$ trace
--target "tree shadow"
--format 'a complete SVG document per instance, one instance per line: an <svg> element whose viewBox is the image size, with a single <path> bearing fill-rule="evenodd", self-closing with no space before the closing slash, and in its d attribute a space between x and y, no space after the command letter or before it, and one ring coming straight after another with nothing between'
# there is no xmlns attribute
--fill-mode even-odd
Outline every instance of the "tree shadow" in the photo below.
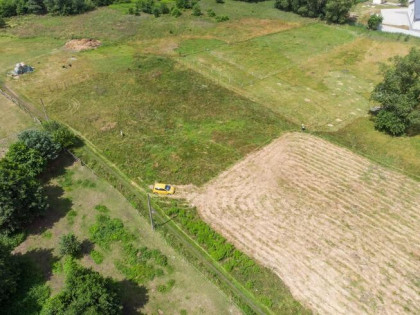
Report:
<svg viewBox="0 0 420 315"><path fill-rule="evenodd" d="M170 218L163 222L159 223L156 223L155 221L155 228L157 228L163 226L172 221L179 215L177 213L172 215L171 214Z"/></svg>
<svg viewBox="0 0 420 315"><path fill-rule="evenodd" d="M117 283L121 293L121 298L123 306L123 314L131 315L132 314L139 314L138 310L146 305L149 300L149 297L147 288L141 285L138 285L135 281L125 279Z"/></svg>
<svg viewBox="0 0 420 315"><path fill-rule="evenodd" d="M51 280L52 272L52 268L53 264L59 260L59 258L53 255L52 249L39 248L29 251L22 255L19 255L21 260L27 263L28 260L34 264L41 273L45 281Z"/></svg>
<svg viewBox="0 0 420 315"><path fill-rule="evenodd" d="M45 214L35 219L29 226L27 230L29 234L41 234L46 230L53 227L55 223L67 214L67 212L71 210L73 203L70 198L63 198L64 190L59 186L53 185L49 185L44 187L45 193L48 199L49 207Z"/></svg>
<svg viewBox="0 0 420 315"><path fill-rule="evenodd" d="M74 164L75 160L74 159L71 155L66 152L62 152L57 159L53 160L48 163L47 168L40 176L40 178L41 182L46 183L50 181L52 179L61 176L65 174L67 170L66 169Z"/></svg>
<svg viewBox="0 0 420 315"><path fill-rule="evenodd" d="M94 248L94 243L89 240L90 239L85 239L81 244L81 256L88 255Z"/></svg>

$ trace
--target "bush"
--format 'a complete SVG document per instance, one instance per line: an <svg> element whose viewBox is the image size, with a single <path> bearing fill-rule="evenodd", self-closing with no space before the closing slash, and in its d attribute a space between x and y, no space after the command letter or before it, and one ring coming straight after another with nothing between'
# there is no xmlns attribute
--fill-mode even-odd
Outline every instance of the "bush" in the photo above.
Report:
<svg viewBox="0 0 420 315"><path fill-rule="evenodd" d="M225 3L224 2L224 0L216 0L216 3L221 4Z"/></svg>
<svg viewBox="0 0 420 315"><path fill-rule="evenodd" d="M51 135L52 139L55 143L57 143L63 148L68 148L72 147L76 145L78 140L77 136L68 128L65 126L55 121L47 121L42 124L42 125L45 131L46 131Z"/></svg>
<svg viewBox="0 0 420 315"><path fill-rule="evenodd" d="M325 10L325 16L326 20L330 22L342 24L346 22L348 18L349 14L349 12L353 4L353 0L327 0Z"/></svg>
<svg viewBox="0 0 420 315"><path fill-rule="evenodd" d="M177 7L173 7L171 11L171 16L176 17L176 18L182 15L182 13Z"/></svg>
<svg viewBox="0 0 420 315"><path fill-rule="evenodd" d="M155 7L154 9L153 7L153 13L154 17L158 18L159 17L161 13L159 8Z"/></svg>
<svg viewBox="0 0 420 315"><path fill-rule="evenodd" d="M37 150L41 155L41 156L47 160L53 160L58 157L58 155L62 148L60 144L53 141L51 136L47 132L43 131L35 130L28 130L23 132L18 135L19 140L23 142L27 147Z"/></svg>
<svg viewBox="0 0 420 315"><path fill-rule="evenodd" d="M372 14L369 19L368 22L368 28L372 30L377 30L382 22L383 21L383 17L379 14Z"/></svg>
<svg viewBox="0 0 420 315"><path fill-rule="evenodd" d="M221 22L228 21L229 19L229 17L225 15L221 16L216 16L216 20L217 22Z"/></svg>
<svg viewBox="0 0 420 315"><path fill-rule="evenodd" d="M215 14L214 10L210 9L206 11L208 12L207 13L209 17L215 17L216 16L216 12Z"/></svg>
<svg viewBox="0 0 420 315"><path fill-rule="evenodd" d="M170 12L170 10L166 3L162 2L160 4L160 10L162 14L169 14Z"/></svg>
<svg viewBox="0 0 420 315"><path fill-rule="evenodd" d="M4 245L0 241L0 305L7 300L16 292L17 288L17 281L19 278L20 273L14 260L10 253L10 249Z"/></svg>
<svg viewBox="0 0 420 315"><path fill-rule="evenodd" d="M400 6L407 7L408 5L408 0L399 0L399 3L402 5Z"/></svg>
<svg viewBox="0 0 420 315"><path fill-rule="evenodd" d="M76 257L80 254L81 250L81 243L74 234L70 233L71 234L64 235L60 238L59 247L59 251L62 256L68 255L72 257Z"/></svg>
<svg viewBox="0 0 420 315"><path fill-rule="evenodd" d="M192 14L194 16L201 16L202 14L201 10L198 4L197 4L193 7Z"/></svg>
<svg viewBox="0 0 420 315"><path fill-rule="evenodd" d="M96 264L100 264L102 263L104 258L103 254L95 250L93 250L90 254L93 260Z"/></svg>
<svg viewBox="0 0 420 315"><path fill-rule="evenodd" d="M91 314L114 315L122 313L122 305L115 283L109 278L102 277L98 272L79 266L73 262L67 265L65 269L66 273L65 288L58 294L47 301L40 313L44 315L69 314Z"/></svg>

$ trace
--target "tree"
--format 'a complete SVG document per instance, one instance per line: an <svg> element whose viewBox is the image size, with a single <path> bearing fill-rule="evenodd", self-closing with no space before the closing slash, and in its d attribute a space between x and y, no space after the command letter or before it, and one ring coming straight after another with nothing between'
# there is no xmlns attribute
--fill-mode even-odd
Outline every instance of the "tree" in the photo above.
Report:
<svg viewBox="0 0 420 315"><path fill-rule="evenodd" d="M413 49L404 57L398 56L393 58L393 63L389 66L385 66L382 71L384 76L383 81L378 84L372 93L371 98L382 105L382 109L375 119L375 126L378 130L383 131L395 136L401 135L405 133L415 134L420 131L420 103L419 99L420 95L420 50Z"/></svg>
<svg viewBox="0 0 420 315"><path fill-rule="evenodd" d="M19 168L31 176L36 176L40 174L44 169L47 162L45 158L41 156L40 152L36 149L28 148L22 141L18 141L10 146L9 149L4 158L8 160L11 163L15 163L17 168Z"/></svg>
<svg viewBox="0 0 420 315"><path fill-rule="evenodd" d="M2 304L2 303L7 301L16 291L17 287L17 281L19 277L19 269L16 264L13 258L10 254L9 248L0 242L0 309Z"/></svg>
<svg viewBox="0 0 420 315"><path fill-rule="evenodd" d="M76 257L80 254L81 250L81 243L74 234L70 233L70 234L63 235L60 239L59 246L59 251L62 256L68 255L72 257Z"/></svg>
<svg viewBox="0 0 420 315"><path fill-rule="evenodd" d="M379 14L372 14L369 19L368 22L368 28L372 30L377 30L382 22L383 21L383 17Z"/></svg>
<svg viewBox="0 0 420 315"><path fill-rule="evenodd" d="M28 130L23 132L18 135L19 140L23 142L28 148L36 149L40 152L41 156L47 160L52 160L58 157L58 155L62 148L60 144L53 141L51 136L47 132L43 131L35 130Z"/></svg>
<svg viewBox="0 0 420 315"><path fill-rule="evenodd" d="M35 217L44 213L48 206L47 199L39 182L32 176L20 168L16 167L16 163L11 162L7 159L0 160L0 229L6 233L11 233L21 228L25 224L30 222Z"/></svg>
<svg viewBox="0 0 420 315"><path fill-rule="evenodd" d="M120 299L114 283L110 278L104 278L98 273L90 269L84 268L73 263L70 269L67 273L64 290L49 300L44 306L41 312L42 315L81 314L90 314L113 315L122 313L122 307Z"/></svg>
<svg viewBox="0 0 420 315"><path fill-rule="evenodd" d="M63 148L68 148L72 147L76 145L78 140L77 136L68 128L65 126L55 121L50 120L42 123L43 129L48 132L51 136L53 141L56 143L61 144L59 145Z"/></svg>
<svg viewBox="0 0 420 315"><path fill-rule="evenodd" d="M327 0L325 10L325 16L327 21L341 24L346 22L348 18L349 14L349 12L353 4L353 0Z"/></svg>

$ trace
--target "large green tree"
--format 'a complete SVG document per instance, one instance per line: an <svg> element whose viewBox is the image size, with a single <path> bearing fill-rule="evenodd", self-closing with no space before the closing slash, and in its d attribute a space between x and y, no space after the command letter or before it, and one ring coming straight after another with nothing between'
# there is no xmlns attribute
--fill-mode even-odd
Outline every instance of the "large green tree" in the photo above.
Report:
<svg viewBox="0 0 420 315"><path fill-rule="evenodd" d="M67 273L65 288L59 294L52 298L45 304L41 314L45 315L74 314L90 314L113 315L122 313L122 307L120 299L114 283L110 278L105 278L95 271L77 265L73 263L70 269Z"/></svg>
<svg viewBox="0 0 420 315"><path fill-rule="evenodd" d="M38 150L31 148L27 147L23 142L19 141L10 146L8 151L4 157L9 161L10 165L14 163L16 168L20 168L28 174L32 176L36 176L40 174L44 169L46 165L46 159L42 156Z"/></svg>
<svg viewBox="0 0 420 315"><path fill-rule="evenodd" d="M24 224L28 223L35 217L45 212L48 206L46 197L40 184L36 179L21 168L17 167L15 163L3 158L0 162L0 229L2 232L11 233L21 228Z"/></svg>
<svg viewBox="0 0 420 315"><path fill-rule="evenodd" d="M33 130L28 130L23 132L18 135L19 140L23 142L28 148L36 149L40 153L42 157L48 160L52 160L58 157L58 155L62 148L60 144L53 141L53 140L49 133L45 131Z"/></svg>
<svg viewBox="0 0 420 315"><path fill-rule="evenodd" d="M414 48L404 57L398 56L394 57L392 64L383 68L384 80L377 85L371 95L372 99L378 102L382 105L382 109L375 119L375 127L379 130L384 131L396 137L405 133L416 134L420 132L420 50Z"/></svg>

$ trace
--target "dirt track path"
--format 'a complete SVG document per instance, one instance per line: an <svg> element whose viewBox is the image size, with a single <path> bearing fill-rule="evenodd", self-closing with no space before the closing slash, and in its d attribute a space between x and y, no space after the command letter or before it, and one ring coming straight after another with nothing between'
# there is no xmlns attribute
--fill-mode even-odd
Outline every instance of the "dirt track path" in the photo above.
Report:
<svg viewBox="0 0 420 315"><path fill-rule="evenodd" d="M315 137L299 133L287 134L261 150L250 155L199 190L189 187L179 190L180 194L197 207L202 217L218 231L244 251L275 271L290 288L294 296L319 313L328 314L387 314L420 313L420 184L404 176L381 167L347 150Z"/></svg>

